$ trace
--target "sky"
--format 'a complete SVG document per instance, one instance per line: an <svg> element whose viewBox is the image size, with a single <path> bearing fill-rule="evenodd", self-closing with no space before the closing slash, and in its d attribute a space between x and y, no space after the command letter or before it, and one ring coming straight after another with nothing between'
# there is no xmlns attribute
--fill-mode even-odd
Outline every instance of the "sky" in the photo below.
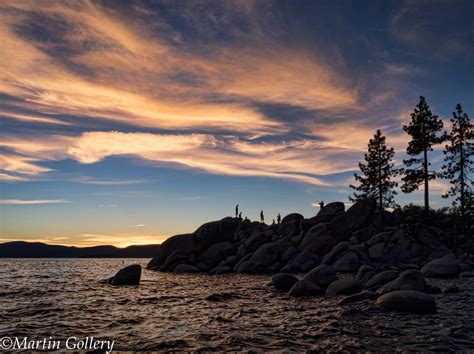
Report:
<svg viewBox="0 0 474 354"><path fill-rule="evenodd" d="M191 232L203 223L232 215L237 202L244 215L255 220L263 208L268 223L279 213L299 212L308 217L317 214L319 201L344 201L349 207L350 184L374 131L380 128L396 151L395 164L401 164L409 138L402 130L421 94L448 129L453 108L459 102L471 117L474 113L474 1L444 1L303 1L230 0L214 1L87 1L43 1L3 0L0 9L0 242L19 240L83 246L106 244L120 245L160 243L171 235ZM447 188L446 181L436 180L430 186L431 205L436 208L451 204L440 196ZM399 194L396 199L399 204L422 203L422 193ZM430 154L433 169L439 169L443 158L440 147Z"/></svg>

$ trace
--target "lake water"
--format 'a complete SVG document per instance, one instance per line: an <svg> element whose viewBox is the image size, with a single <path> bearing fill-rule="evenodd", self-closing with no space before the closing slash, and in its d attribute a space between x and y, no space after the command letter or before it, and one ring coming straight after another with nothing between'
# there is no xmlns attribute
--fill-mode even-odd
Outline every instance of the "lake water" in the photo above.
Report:
<svg viewBox="0 0 474 354"><path fill-rule="evenodd" d="M72 336L79 338L91 337L115 341L114 350L204 350L215 351L238 350L364 350L381 351L404 350L438 350L443 351L474 350L474 279L431 282L440 286L459 285L461 293L435 295L438 306L438 315L416 315L393 313L382 313L370 310L367 303L343 307L337 305L340 298L325 299L317 298L295 299L267 288L269 276L227 275L181 275L144 271L141 286L117 287L99 284L98 280L111 276L122 267L134 263L146 265L147 260L87 259L67 259L55 260L35 259L31 260L0 260L0 337L52 338L63 341ZM205 297L217 293L228 293L221 301L208 301Z"/></svg>

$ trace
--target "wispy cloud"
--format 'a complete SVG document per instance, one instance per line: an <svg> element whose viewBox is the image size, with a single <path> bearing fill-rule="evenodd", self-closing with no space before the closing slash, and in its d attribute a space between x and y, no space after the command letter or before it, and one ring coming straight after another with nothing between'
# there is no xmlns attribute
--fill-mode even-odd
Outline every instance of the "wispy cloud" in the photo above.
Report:
<svg viewBox="0 0 474 354"><path fill-rule="evenodd" d="M60 204L69 203L70 201L62 199L41 200L34 200L14 199L1 199L0 202L1 205L32 205L53 204Z"/></svg>

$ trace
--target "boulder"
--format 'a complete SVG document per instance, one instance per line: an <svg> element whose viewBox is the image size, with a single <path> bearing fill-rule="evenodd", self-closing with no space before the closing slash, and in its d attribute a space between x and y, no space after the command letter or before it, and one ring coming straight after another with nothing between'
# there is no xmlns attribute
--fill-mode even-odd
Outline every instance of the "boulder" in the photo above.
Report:
<svg viewBox="0 0 474 354"><path fill-rule="evenodd" d="M366 290L359 293L354 294L344 298L344 299L339 302L339 305L349 304L352 303L359 302L367 300L373 300L377 298L378 296L376 293L371 291Z"/></svg>
<svg viewBox="0 0 474 354"><path fill-rule="evenodd" d="M416 270L406 270L399 275L396 279L387 283L380 288L377 292L380 294L384 294L395 291L400 290L406 290L425 291L426 283L423 275L420 271Z"/></svg>
<svg viewBox="0 0 474 354"><path fill-rule="evenodd" d="M294 222L295 221L302 221L304 218L301 214L297 213L292 213L288 215L287 215L282 219L281 224L282 225L283 225Z"/></svg>
<svg viewBox="0 0 474 354"><path fill-rule="evenodd" d="M278 261L279 257L278 246L274 243L267 243L262 246L252 255L248 261L242 263L239 267L237 271L241 273L257 273L268 272L268 268L273 264Z"/></svg>
<svg viewBox="0 0 474 354"><path fill-rule="evenodd" d="M334 281L327 287L326 292L326 296L345 295L352 295L358 293L362 290L362 285L359 280L355 279L351 279L347 278L348 279L339 279Z"/></svg>
<svg viewBox="0 0 474 354"><path fill-rule="evenodd" d="M355 272L359 269L359 265L360 266L358 257L356 253L352 251L349 251L340 256L340 258L335 261L332 265L333 268L338 272Z"/></svg>
<svg viewBox="0 0 474 354"><path fill-rule="evenodd" d="M460 270L459 263L456 259L448 258L440 258L432 261L424 265L421 271L424 275L428 277L447 278L451 278L458 277Z"/></svg>
<svg viewBox="0 0 474 354"><path fill-rule="evenodd" d="M325 289L330 284L334 281L338 279L335 270L331 266L325 265L320 265L313 269L305 275L304 280L308 280L313 282L319 287Z"/></svg>
<svg viewBox="0 0 474 354"><path fill-rule="evenodd" d="M232 254L235 248L233 243L228 242L220 242L213 245L201 254L198 258L198 262L197 264L200 269L204 271L208 271L212 269L222 261Z"/></svg>
<svg viewBox="0 0 474 354"><path fill-rule="evenodd" d="M324 294L324 290L319 287L319 286L309 279L303 279L296 282L289 292L289 295L294 297L313 296L320 296Z"/></svg>
<svg viewBox="0 0 474 354"><path fill-rule="evenodd" d="M384 259L385 257L385 244L381 242L374 245L369 248L368 253L370 259L373 260L379 261Z"/></svg>
<svg viewBox="0 0 474 354"><path fill-rule="evenodd" d="M342 214L335 217L329 222L327 227L331 235L336 241L337 242L346 241L350 239L351 235L351 229L349 228L345 214Z"/></svg>
<svg viewBox="0 0 474 354"><path fill-rule="evenodd" d="M345 215L348 227L353 231L358 230L370 223L373 214L376 208L376 203L375 199L369 198L362 200L358 201L354 204L346 211Z"/></svg>
<svg viewBox="0 0 474 354"><path fill-rule="evenodd" d="M264 244L270 242L273 234L273 230L259 231L261 230L258 231L253 233L249 238L244 241L244 248L246 252L252 252L256 250Z"/></svg>
<svg viewBox="0 0 474 354"><path fill-rule="evenodd" d="M346 241L345 241L338 243L328 254L324 256L321 262L321 264L332 264L342 252L348 249L350 245L350 243Z"/></svg>
<svg viewBox="0 0 474 354"><path fill-rule="evenodd" d="M282 262L286 264L287 263L296 255L297 251L295 247L292 246L285 251L284 251L281 257Z"/></svg>
<svg viewBox="0 0 474 354"><path fill-rule="evenodd" d="M399 291L394 291L381 296L375 301L374 308L390 311L405 312L421 314L436 314L436 304L433 296L422 292L411 290L397 290Z"/></svg>
<svg viewBox="0 0 474 354"><path fill-rule="evenodd" d="M282 291L288 292L299 280L296 276L290 274L284 273L280 273L275 275L271 278L271 283L277 290Z"/></svg>
<svg viewBox="0 0 474 354"><path fill-rule="evenodd" d="M318 213L315 218L310 218L313 220L314 224L326 222L330 222L333 218L344 213L345 209L344 203L340 202L333 202L324 206Z"/></svg>
<svg viewBox="0 0 474 354"><path fill-rule="evenodd" d="M147 264L147 269L155 270L159 269L169 256L173 253L177 251L184 253L190 253L194 251L196 247L194 240L194 236L191 234L182 234L180 235L172 236L159 245L157 253L153 259Z"/></svg>
<svg viewBox="0 0 474 354"><path fill-rule="evenodd" d="M141 266L137 264L133 264L122 269L117 272L113 277L106 279L101 283L104 283L114 285L139 285L141 276Z"/></svg>
<svg viewBox="0 0 474 354"><path fill-rule="evenodd" d="M325 254L331 251L336 244L336 242L329 232L327 228L327 224L322 224L316 225L306 232L299 246L298 245L298 250L307 250L320 256Z"/></svg>
<svg viewBox="0 0 474 354"><path fill-rule="evenodd" d="M362 283L364 284L374 276L377 272L377 270L373 267L369 265L362 265L359 269L357 273L356 278L358 280Z"/></svg>
<svg viewBox="0 0 474 354"><path fill-rule="evenodd" d="M168 256L158 269L159 270L163 272L167 272L172 271L177 265L182 264L187 264L194 263L195 259L194 254L188 252L184 250L176 250Z"/></svg>
<svg viewBox="0 0 474 354"><path fill-rule="evenodd" d="M367 289L376 289L389 282L397 278L399 274L399 272L395 270L388 270L379 273L375 275L366 283L364 288Z"/></svg>
<svg viewBox="0 0 474 354"><path fill-rule="evenodd" d="M234 238L234 233L240 224L240 220L236 218L227 217L218 221L209 222L201 226L193 233L195 240L196 246L202 251L206 250L211 246L217 243L222 242L233 242Z"/></svg>

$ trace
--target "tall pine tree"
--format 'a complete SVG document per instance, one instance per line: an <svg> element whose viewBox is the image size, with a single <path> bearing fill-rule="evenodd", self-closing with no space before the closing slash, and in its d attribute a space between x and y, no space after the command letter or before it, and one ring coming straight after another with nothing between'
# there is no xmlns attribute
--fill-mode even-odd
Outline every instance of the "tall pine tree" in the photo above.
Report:
<svg viewBox="0 0 474 354"><path fill-rule="evenodd" d="M386 139L378 129L373 139L370 139L368 146L368 152L364 156L367 164L359 163L359 167L363 175L354 174L355 181L359 182L359 186L350 185L350 187L361 193L354 192L353 197L348 197L352 202L367 198L375 198L380 208L395 206L394 197L397 193L393 189L398 184L390 179L394 174L392 159L394 155L394 148L387 148L385 141Z"/></svg>
<svg viewBox="0 0 474 354"><path fill-rule="evenodd" d="M411 136L411 140L408 145L407 150L407 154L412 157L403 161L406 167L401 170L403 184L401 188L404 193L410 193L418 189L420 185L424 184L424 202L425 212L429 212L429 181L436 178L436 172L429 170L428 152L433 151L433 146L442 143L447 138L445 133L440 136L437 135L443 129L443 122L437 115L433 115L424 97L420 95L420 101L411 114L411 121L408 126L404 125L402 129Z"/></svg>
<svg viewBox="0 0 474 354"><path fill-rule="evenodd" d="M443 177L449 180L452 186L443 198L454 197L453 207L458 210L461 217L461 229L463 232L466 221L466 216L472 205L473 193L471 187L473 183L469 176L473 171L472 162L471 158L474 150L474 146L472 140L474 137L473 127L467 114L463 112L461 105L458 103L451 119L452 125L452 130L449 136L449 142L444 151L446 164L443 167Z"/></svg>

